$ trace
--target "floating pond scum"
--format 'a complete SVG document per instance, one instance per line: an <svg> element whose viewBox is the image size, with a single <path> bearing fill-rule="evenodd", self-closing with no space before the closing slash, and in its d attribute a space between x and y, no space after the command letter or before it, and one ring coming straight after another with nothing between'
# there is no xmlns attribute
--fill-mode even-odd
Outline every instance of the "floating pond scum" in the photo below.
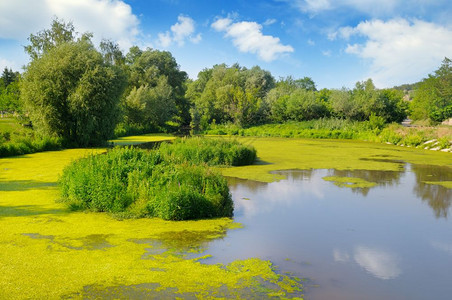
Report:
<svg viewBox="0 0 452 300"><path fill-rule="evenodd" d="M265 297L270 296L301 297L301 285L298 279L280 273L269 261L253 258L238 260L228 264L206 264L202 262L210 256L203 253L211 240L224 238L228 231L241 227L228 218L183 222L171 222L158 219L141 219L117 220L104 213L69 212L61 203L54 202L60 197L56 183L64 167L71 161L94 152L101 153L103 149L91 150L78 149L53 152L46 152L0 160L0 295L12 299L35 298L82 298L93 299L101 297L124 298L161 297L227 297L240 298L252 295Z"/></svg>
<svg viewBox="0 0 452 300"><path fill-rule="evenodd" d="M267 235L273 241L269 244L257 243L261 237L247 234L267 234L259 230L266 223L249 223L246 214L265 211L265 201L260 204L253 194L241 194L232 179L233 198L236 203L237 215L233 218L174 222L153 218L117 220L107 213L71 212L59 201L58 179L64 167L74 160L92 153L103 153L106 149L73 149L61 151L46 152L10 158L0 159L0 298L17 299L33 298L61 299L136 298L304 298L316 297L316 290L331 291L331 285L314 277L309 279L304 287L300 278L309 277L317 261L299 260L316 240L310 240L309 231L317 236L317 228L306 226L287 231L291 233L291 243L283 243L274 235ZM284 191L288 191L292 174L269 171L299 169L298 175L301 179L319 175L319 181L329 188L345 192L352 190L354 195L369 194L382 186L404 181L404 176L394 176L407 168L405 162L411 163L409 169L419 175L419 194L432 187L446 196L450 194L450 170L452 166L452 155L448 154L359 142L264 138L260 139L244 138L240 142L252 144L258 151L259 161L253 166L221 168L223 175L252 180L248 188L257 192L266 187L268 182L279 180L286 183L283 190L271 190L276 194L266 195L269 200L282 200ZM356 263L386 280L399 280L405 274L401 268L386 272L372 267L368 260L373 247L366 244L349 251L346 244L341 243L335 251L336 263L353 262L352 255L354 250ZM433 165L444 169L439 176L426 176L431 173L425 165ZM449 209L447 205L441 208L437 220L443 220ZM447 241L437 240L435 246L447 249ZM282 253L279 258L274 258L270 251L277 248ZM341 233L337 231L334 241L342 239ZM364 170L379 171L377 181L373 173ZM328 268L320 267L317 273L327 272ZM273 209L286 207L277 203ZM345 183L344 187L338 187L334 183ZM383 250L379 254L389 261ZM341 207L341 202L337 200L337 207ZM388 159L400 161L389 163ZM363 179L359 181L345 177ZM265 215L267 221L272 217Z"/></svg>

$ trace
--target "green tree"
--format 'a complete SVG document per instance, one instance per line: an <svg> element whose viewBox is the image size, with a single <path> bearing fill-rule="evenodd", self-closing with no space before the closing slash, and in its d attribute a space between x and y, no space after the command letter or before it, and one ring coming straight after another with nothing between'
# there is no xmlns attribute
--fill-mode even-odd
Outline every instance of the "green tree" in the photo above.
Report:
<svg viewBox="0 0 452 300"><path fill-rule="evenodd" d="M67 23L55 17L52 21L50 29L46 29L41 31L36 34L30 34L29 39L30 44L24 47L25 52L29 54L31 59L34 60L39 58L52 49L62 44L75 41L78 34L75 29L71 21ZM84 40L90 40L93 34L89 33L85 33L80 37L78 39L79 41Z"/></svg>
<svg viewBox="0 0 452 300"><path fill-rule="evenodd" d="M126 80L120 69L105 62L102 56L88 40L79 40L66 42L56 45L35 58L27 67L20 85L21 97L29 114L35 129L44 135L56 136L64 139L67 144L77 146L88 146L101 144L113 136L113 130L117 123L118 111L118 105Z"/></svg>
<svg viewBox="0 0 452 300"><path fill-rule="evenodd" d="M399 90L393 89L385 89L378 91L378 93L376 102L380 105L377 105L378 109L375 110L375 114L384 118L387 123L394 122L401 123L407 116L408 102L403 99L404 92Z"/></svg>
<svg viewBox="0 0 452 300"><path fill-rule="evenodd" d="M168 120L173 120L177 121L182 125L187 125L190 121L190 106L188 101L185 97L186 87L185 83L188 77L186 72L180 70L176 61L170 52L150 49L142 50L135 46L130 48L129 53L125 56L125 61L128 67L129 79L128 87L125 93L126 99L131 92L146 86L148 90L157 87L164 77L171 90L171 99L167 106L172 107L172 103L175 103L177 110L171 110L173 114ZM134 110L127 107L128 102L124 101L124 109L126 114ZM160 97L165 100L167 94L165 89L165 94ZM156 120L150 123L161 123ZM145 127L151 124L140 124ZM126 115L125 120L131 119Z"/></svg>
<svg viewBox="0 0 452 300"><path fill-rule="evenodd" d="M0 86L3 88L7 88L10 84L16 81L18 81L20 74L17 72L13 72L12 69L7 69L9 68L5 67L0 78L1 80L0 82Z"/></svg>
<svg viewBox="0 0 452 300"><path fill-rule="evenodd" d="M429 119L435 122L439 122L452 117L452 61L446 57L439 68L434 74L431 74L420 83L419 84L410 107L411 116L414 120Z"/></svg>
<svg viewBox="0 0 452 300"><path fill-rule="evenodd" d="M5 67L2 74L0 78L0 111L2 112L6 111L11 112L21 112L21 104L19 100L20 96L19 85L20 76L19 72L14 72L6 67Z"/></svg>
<svg viewBox="0 0 452 300"><path fill-rule="evenodd" d="M241 126L245 126L262 122L267 118L268 110L264 103L264 99L269 90L274 87L274 80L270 73L256 66L250 69L243 68L236 64L230 67L224 64L214 66L210 69L205 69L198 74L198 79L188 85L187 96L192 104L191 114L193 126L204 128L213 121L220 123L232 122Z"/></svg>
<svg viewBox="0 0 452 300"><path fill-rule="evenodd" d="M173 89L169 85L165 76L161 76L155 88L148 85L141 85L138 89L134 87L127 97L126 100L126 108L127 110L126 115L128 123L133 124L146 124L156 129L164 125L167 121L171 120L172 116L178 111L172 94Z"/></svg>

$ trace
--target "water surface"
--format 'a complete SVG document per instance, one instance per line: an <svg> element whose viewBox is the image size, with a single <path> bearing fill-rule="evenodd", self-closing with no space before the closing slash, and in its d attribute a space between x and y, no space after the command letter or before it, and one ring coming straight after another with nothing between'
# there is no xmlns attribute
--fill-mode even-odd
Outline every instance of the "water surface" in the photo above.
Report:
<svg viewBox="0 0 452 300"><path fill-rule="evenodd" d="M452 181L452 168L438 166L401 164L401 171L372 171L362 170L342 171L331 169L282 171L277 173L287 176L286 180L270 183L230 179L231 190L235 204L235 220L245 225L243 229L232 231L223 239L213 241L206 252L212 256L208 263L228 263L234 260L255 257L271 260L281 270L306 279L304 295L310 299L450 299L452 292L452 231L451 214L452 190L440 185L425 182ZM342 177L358 178L372 184L359 188L343 182L325 181L324 177Z"/></svg>

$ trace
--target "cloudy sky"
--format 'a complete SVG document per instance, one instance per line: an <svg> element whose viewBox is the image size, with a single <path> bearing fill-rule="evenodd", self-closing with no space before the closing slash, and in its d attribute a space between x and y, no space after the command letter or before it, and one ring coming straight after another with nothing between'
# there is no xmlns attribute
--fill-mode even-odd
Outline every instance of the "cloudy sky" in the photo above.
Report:
<svg viewBox="0 0 452 300"><path fill-rule="evenodd" d="M271 72L277 78L290 75L296 78L308 76L314 80L319 88L331 88L352 87L356 81L372 78L379 89L419 81L438 68L445 56L452 58L452 5L450 0L276 0L257 1L227 0L52 0L0 0L0 70L7 66L18 72L28 63L28 58L23 49L29 35L50 27L52 16L73 22L78 32L93 32L95 44L103 38L114 40L126 51L132 45L170 51L182 68L193 79L201 69L223 62L230 65L236 62L247 67L258 65Z"/></svg>

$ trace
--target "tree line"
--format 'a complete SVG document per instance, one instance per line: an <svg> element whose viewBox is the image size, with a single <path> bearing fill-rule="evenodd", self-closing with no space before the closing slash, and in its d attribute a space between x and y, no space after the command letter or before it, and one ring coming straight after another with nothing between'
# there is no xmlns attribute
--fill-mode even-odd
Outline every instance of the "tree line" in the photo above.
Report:
<svg viewBox="0 0 452 300"><path fill-rule="evenodd" d="M380 122L400 122L409 115L414 119L428 119L437 123L452 116L452 89L451 60L446 57L438 70L416 85L413 101L409 102L404 99L404 92L399 89L377 89L371 79L358 83L351 89L317 89L313 80L308 77L297 79L290 77L275 79L271 73L256 66L250 69L236 64L231 66L221 64L202 70L194 81L189 79L186 72L181 71L175 59L170 52L132 46L125 55L116 43L104 39L97 48L93 45L91 33L78 34L72 24L55 18L50 28L29 36L30 44L24 47L31 60L22 75L5 68L0 83L0 111L17 111L29 117L34 129L42 135L62 138L67 145L86 146L97 145L116 135L173 130L183 127L205 130L213 124L233 123L242 127L259 124L309 120L324 118L337 118L362 121L376 119Z"/></svg>

